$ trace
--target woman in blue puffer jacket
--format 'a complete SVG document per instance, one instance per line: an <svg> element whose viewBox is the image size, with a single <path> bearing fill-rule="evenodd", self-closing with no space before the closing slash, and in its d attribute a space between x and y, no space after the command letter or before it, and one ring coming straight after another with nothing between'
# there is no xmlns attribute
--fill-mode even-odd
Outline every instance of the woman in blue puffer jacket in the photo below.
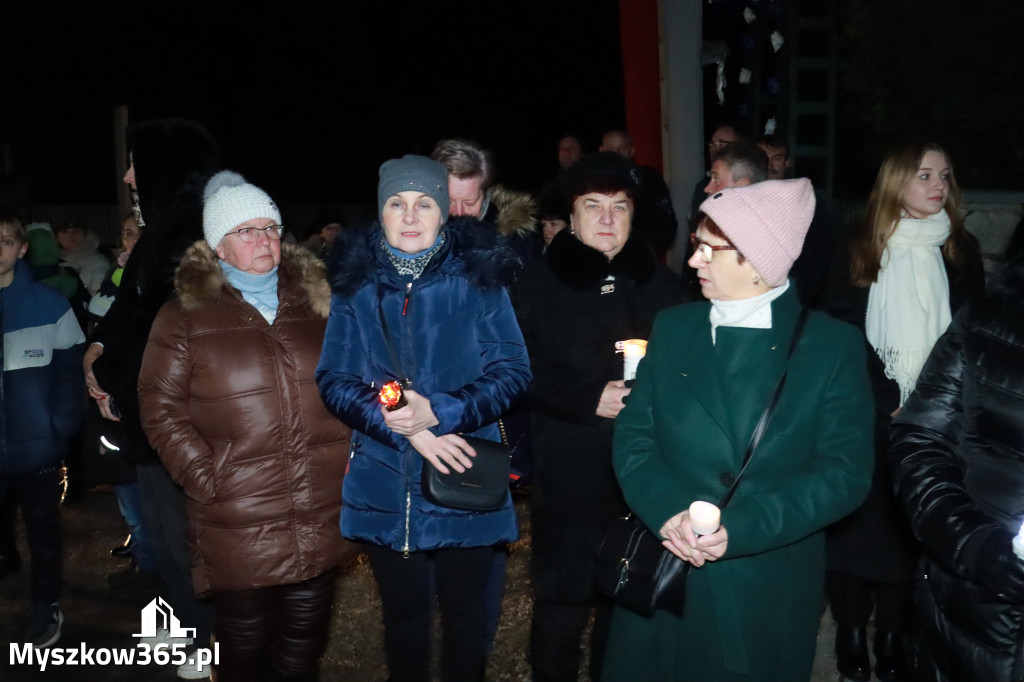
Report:
<svg viewBox="0 0 1024 682"><path fill-rule="evenodd" d="M516 539L519 533L509 497L497 512L470 512L430 504L420 492L421 467L434 466L443 473L470 467L475 452L459 434L471 434L499 442L498 417L522 396L531 378L527 353L505 287L515 267L514 257L498 236L469 219L447 222L449 205L447 173L442 165L424 157L408 155L382 164L378 189L379 223L340 237L333 256L333 298L317 379L327 408L356 430L344 489L340 531L346 537L363 541L382 596L386 653L392 680L429 680L430 640L434 593L439 598L444 624L441 671L443 680L477 680L484 663L484 587L495 544ZM408 378L407 407L385 411L376 398L383 383Z"/></svg>

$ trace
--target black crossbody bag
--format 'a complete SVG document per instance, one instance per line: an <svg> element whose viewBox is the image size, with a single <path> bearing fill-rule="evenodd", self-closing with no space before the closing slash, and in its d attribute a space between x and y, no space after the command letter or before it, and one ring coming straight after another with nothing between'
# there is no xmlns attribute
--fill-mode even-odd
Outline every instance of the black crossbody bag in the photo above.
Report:
<svg viewBox="0 0 1024 682"><path fill-rule="evenodd" d="M449 465L449 474L443 474L428 461L422 462L421 486L424 498L433 504L461 510L487 512L499 509L503 506L508 496L510 465L509 449L502 443L491 441L478 437L459 434L476 452L473 462L473 466L460 473ZM392 344L390 332L383 311L378 287L377 308L387 350L394 368L400 374L399 381L403 389L411 387L411 380L406 376L399 358Z"/></svg>
<svg viewBox="0 0 1024 682"><path fill-rule="evenodd" d="M667 610L682 618L685 604L686 578L693 565L674 555L662 545L662 540L633 515L629 515L613 520L599 548L595 577L595 586L598 592L611 598L619 604L641 615L649 617L658 609ZM780 378L770 399L756 425L745 453L740 472L717 506L723 510L731 500L744 473L772 417L787 378L789 360L802 334L809 310L803 307L797 321L787 355L787 366Z"/></svg>

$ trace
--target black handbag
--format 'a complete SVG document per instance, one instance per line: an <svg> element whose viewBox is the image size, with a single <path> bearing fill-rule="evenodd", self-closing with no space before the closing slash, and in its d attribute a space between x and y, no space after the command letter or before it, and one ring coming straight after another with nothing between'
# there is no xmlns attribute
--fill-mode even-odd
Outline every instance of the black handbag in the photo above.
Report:
<svg viewBox="0 0 1024 682"><path fill-rule="evenodd" d="M632 514L612 520L599 549L595 578L597 590L623 606L641 615L651 617L656 609L666 609L681 618L685 601L686 576L692 565L666 550L659 539Z"/></svg>
<svg viewBox="0 0 1024 682"><path fill-rule="evenodd" d="M427 461L422 462L421 484L423 497L435 505L471 511L494 511L502 507L508 497L509 473L509 451L503 444L477 437L461 435L476 451L476 457L472 458L473 466L460 473L449 466L450 474L443 474Z"/></svg>
<svg viewBox="0 0 1024 682"><path fill-rule="evenodd" d="M693 565L674 555L662 545L662 540L633 515L630 514L612 521L598 550L595 578L595 588L621 605L641 615L651 617L657 609L667 610L679 617L684 615L686 578ZM786 381L788 370L787 365L751 436L740 471L717 506L723 510L730 501L745 470L770 421ZM787 356L787 364L801 336L809 311L803 308L797 321Z"/></svg>
<svg viewBox="0 0 1024 682"><path fill-rule="evenodd" d="M473 459L473 466L460 473L449 466L449 474L443 474L427 461L422 462L421 491L425 499L435 505L470 511L494 511L502 507L508 496L510 465L509 448L502 443L460 434L478 454ZM377 308L387 351L396 371L402 375L398 383L403 389L411 386L411 381L405 374L400 360L391 343L390 332L382 308L381 299L378 287Z"/></svg>

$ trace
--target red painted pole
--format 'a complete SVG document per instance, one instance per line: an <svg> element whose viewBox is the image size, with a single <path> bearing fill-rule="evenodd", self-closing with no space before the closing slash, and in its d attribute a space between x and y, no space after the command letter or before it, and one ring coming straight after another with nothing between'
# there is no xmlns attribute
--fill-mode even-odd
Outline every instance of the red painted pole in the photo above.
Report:
<svg viewBox="0 0 1024 682"><path fill-rule="evenodd" d="M650 166L661 172L663 167L662 126L661 110L662 106L660 62L658 0L619 0L620 29L624 83L624 91L627 129L633 138L636 152L635 159L638 164Z"/></svg>

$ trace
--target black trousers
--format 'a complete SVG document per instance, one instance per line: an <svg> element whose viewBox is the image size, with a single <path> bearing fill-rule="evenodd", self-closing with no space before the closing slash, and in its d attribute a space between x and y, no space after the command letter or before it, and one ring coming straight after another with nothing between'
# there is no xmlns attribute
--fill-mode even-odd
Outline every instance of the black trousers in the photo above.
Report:
<svg viewBox="0 0 1024 682"><path fill-rule="evenodd" d="M185 505L186 499L183 489L174 482L165 468L159 464L137 465L138 483L143 515L150 533L151 542L167 592L162 596L173 608L183 627L196 629L194 640L196 647L209 647L213 616L212 606L208 600L202 600L195 596L191 575L191 559L186 537L187 521Z"/></svg>
<svg viewBox="0 0 1024 682"><path fill-rule="evenodd" d="M412 553L406 559L402 553L381 546L368 544L366 550L381 594L385 632L385 648L391 682L428 682L430 678L431 628L433 620L433 603L431 595L436 593L442 613L441 679L445 682L475 682L481 678L485 661L486 631L484 623L485 586L494 554L493 547L458 548ZM429 579L428 558L432 559L435 584L432 591Z"/></svg>
<svg viewBox="0 0 1024 682"><path fill-rule="evenodd" d="M220 661L216 674L220 682L246 682L262 679L269 667L276 680L317 680L318 660L326 647L333 600L336 571L332 569L313 579L299 583L244 590L213 591L213 599L215 615L214 634L220 649Z"/></svg>
<svg viewBox="0 0 1024 682"><path fill-rule="evenodd" d="M913 585L909 582L887 583L874 583L860 577L828 570L826 574L826 586L833 615L836 621L844 626L861 627L866 626L874 606L876 631L903 634L909 630L913 605L912 589Z"/></svg>
<svg viewBox="0 0 1024 682"><path fill-rule="evenodd" d="M574 682L578 679L581 655L581 640L592 610L596 607L595 617L591 639L590 677L595 682L600 681L600 671L607 645L612 605L605 597L595 596L595 602L583 604L565 604L539 599L534 601L530 638L530 659L533 682Z"/></svg>
<svg viewBox="0 0 1024 682"><path fill-rule="evenodd" d="M9 512L16 513L15 507L21 507L30 552L31 564L31 601L36 604L51 604L57 602L61 595L61 530L59 516L60 493L59 489L60 475L58 467L50 467L36 472L5 477L0 477L0 500ZM15 547L11 536L9 549ZM10 521L13 529L13 516Z"/></svg>

